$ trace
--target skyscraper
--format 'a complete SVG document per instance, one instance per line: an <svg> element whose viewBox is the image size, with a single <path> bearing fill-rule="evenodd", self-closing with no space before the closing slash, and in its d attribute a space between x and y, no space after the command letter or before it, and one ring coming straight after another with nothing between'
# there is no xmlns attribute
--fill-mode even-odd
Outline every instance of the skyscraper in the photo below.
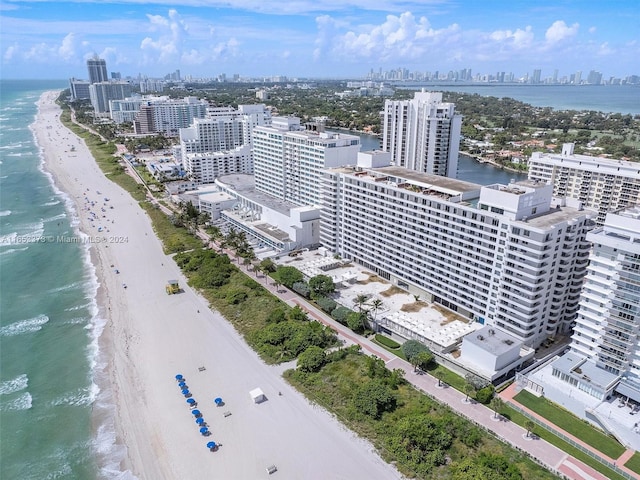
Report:
<svg viewBox="0 0 640 480"><path fill-rule="evenodd" d="M106 61L104 59L100 59L96 54L95 56L87 60L87 66L90 85L91 84L109 81L108 73L107 75Z"/></svg>
<svg viewBox="0 0 640 480"><path fill-rule="evenodd" d="M442 103L442 92L423 92L415 92L414 100L385 101L383 128L383 150L390 152L392 165L408 168L414 171L456 178L462 116L455 112L455 105L451 103Z"/></svg>
<svg viewBox="0 0 640 480"><path fill-rule="evenodd" d="M603 226L587 234L587 239L593 246L571 345L572 352L554 363L554 375L597 398L603 399L613 391L640 403L640 207L634 207L614 213L609 213ZM586 375L588 365L596 366L595 374ZM566 358L572 359L573 368L568 368Z"/></svg>
<svg viewBox="0 0 640 480"><path fill-rule="evenodd" d="M323 169L355 164L360 146L360 138L354 135L330 132L305 130L300 125L299 117L273 117L271 126L257 126L253 131L254 166L256 190L300 206L320 205L321 194L319 184Z"/></svg>

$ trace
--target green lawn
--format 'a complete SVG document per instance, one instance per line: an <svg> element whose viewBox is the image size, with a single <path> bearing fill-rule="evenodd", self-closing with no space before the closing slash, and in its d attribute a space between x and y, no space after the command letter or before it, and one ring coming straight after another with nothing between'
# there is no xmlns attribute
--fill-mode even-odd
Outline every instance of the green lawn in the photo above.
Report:
<svg viewBox="0 0 640 480"><path fill-rule="evenodd" d="M614 439L603 433L591 426L585 421L577 417L564 409L544 398L539 398L527 391L523 390L514 397L515 400L543 417L561 429L578 438L610 458L615 459L619 457L626 449Z"/></svg>
<svg viewBox="0 0 640 480"><path fill-rule="evenodd" d="M625 464L626 467L631 470L639 474L640 474L640 453L636 452Z"/></svg>
<svg viewBox="0 0 640 480"><path fill-rule="evenodd" d="M467 383L466 379L446 368L441 365L434 363L432 368L430 368L427 370L430 375L436 376L436 372L442 372L442 382L454 388L459 391L464 393L464 388Z"/></svg>
<svg viewBox="0 0 640 480"><path fill-rule="evenodd" d="M606 476L610 480L624 480L624 478L589 455L565 441L553 433L536 425L532 432L537 436L560 449L580 461ZM528 418L511 407L506 406L499 411L505 418L523 427Z"/></svg>

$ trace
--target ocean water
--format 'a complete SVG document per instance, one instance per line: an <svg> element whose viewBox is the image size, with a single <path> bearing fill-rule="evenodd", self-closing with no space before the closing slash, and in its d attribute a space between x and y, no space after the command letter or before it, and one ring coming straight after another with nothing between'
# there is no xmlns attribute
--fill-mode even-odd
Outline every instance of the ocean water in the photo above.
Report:
<svg viewBox="0 0 640 480"><path fill-rule="evenodd" d="M49 175L43 173L41 156L29 126L35 118L37 101L43 91L66 88L65 81L17 81L1 80L0 85L0 431L0 479L73 479L118 478L118 458L113 431L113 406L108 404L108 391L100 393L98 377L102 369L97 340L105 322L99 318L96 302L97 280L86 247L80 244L58 243L54 237L72 235L77 225L77 218L69 198L54 186Z"/></svg>

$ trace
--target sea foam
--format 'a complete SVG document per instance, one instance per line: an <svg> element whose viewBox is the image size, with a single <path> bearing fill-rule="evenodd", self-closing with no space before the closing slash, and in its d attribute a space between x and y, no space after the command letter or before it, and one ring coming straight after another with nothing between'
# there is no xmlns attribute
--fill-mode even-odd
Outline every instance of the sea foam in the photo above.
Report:
<svg viewBox="0 0 640 480"><path fill-rule="evenodd" d="M0 402L0 410L4 411L19 410L29 410L32 406L32 395L28 392L24 392L16 398L11 400L7 401Z"/></svg>
<svg viewBox="0 0 640 480"><path fill-rule="evenodd" d="M43 314L42 314L35 317L28 319L18 321L0 328L0 337L6 337L30 333L34 333L42 329L42 326L49 321L49 317Z"/></svg>
<svg viewBox="0 0 640 480"><path fill-rule="evenodd" d="M0 382L0 395L6 395L10 394L26 389L28 385L28 377L26 374L22 374L12 379Z"/></svg>

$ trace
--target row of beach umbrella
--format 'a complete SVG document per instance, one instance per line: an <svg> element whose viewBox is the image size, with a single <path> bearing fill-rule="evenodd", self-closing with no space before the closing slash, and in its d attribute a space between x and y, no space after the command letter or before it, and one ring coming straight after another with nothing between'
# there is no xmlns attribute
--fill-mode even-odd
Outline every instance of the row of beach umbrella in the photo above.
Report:
<svg viewBox="0 0 640 480"><path fill-rule="evenodd" d="M197 403L190 392L186 383L186 380L183 375L177 374L175 377L182 394L186 397L186 401L192 409L191 412L195 419L195 423L199 426L199 431L202 436L209 436L211 433L206 425L206 423L200 410L196 409ZM206 445L209 450L215 450L218 446L216 442L210 440ZM213 401L219 406L223 403L221 398L217 398Z"/></svg>

